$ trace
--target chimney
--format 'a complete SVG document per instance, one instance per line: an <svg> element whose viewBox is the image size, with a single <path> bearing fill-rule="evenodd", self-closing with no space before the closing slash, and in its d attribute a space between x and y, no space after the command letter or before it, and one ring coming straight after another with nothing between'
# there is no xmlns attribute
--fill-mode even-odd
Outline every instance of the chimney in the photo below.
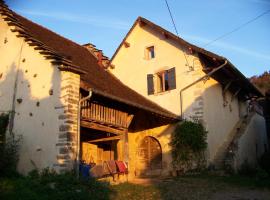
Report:
<svg viewBox="0 0 270 200"><path fill-rule="evenodd" d="M85 47L93 56L97 59L99 66L105 69L109 69L107 68L109 67L113 69L114 67L111 65L110 64L109 58L106 56L104 56L103 51L96 48L96 46L90 43L88 43L81 46Z"/></svg>

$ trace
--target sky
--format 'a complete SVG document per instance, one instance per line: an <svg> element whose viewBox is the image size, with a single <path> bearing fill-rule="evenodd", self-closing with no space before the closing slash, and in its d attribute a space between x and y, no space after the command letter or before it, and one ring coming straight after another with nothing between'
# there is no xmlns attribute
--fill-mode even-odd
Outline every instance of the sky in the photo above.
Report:
<svg viewBox="0 0 270 200"><path fill-rule="evenodd" d="M172 0L167 0L171 10L180 37L191 43L227 58L245 75L249 77L263 73L270 70L270 4L270 0ZM6 2L12 10L37 23L52 30L57 33L80 44L90 43L95 44L98 49L102 49L106 56L111 57L139 15L153 22L174 33L175 31L166 5L165 0L55 0L6 0ZM239 28L239 29L223 38L214 42L209 45L206 44L223 35ZM255 18L268 10L269 12L261 17L245 26L240 26Z"/></svg>

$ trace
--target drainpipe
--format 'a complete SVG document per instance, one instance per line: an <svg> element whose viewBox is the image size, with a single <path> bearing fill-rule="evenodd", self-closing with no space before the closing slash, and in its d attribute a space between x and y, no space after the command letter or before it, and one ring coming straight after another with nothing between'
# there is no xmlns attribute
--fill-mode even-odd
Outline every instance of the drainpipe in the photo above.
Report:
<svg viewBox="0 0 270 200"><path fill-rule="evenodd" d="M214 69L210 72L200 78L193 82L188 85L180 90L180 113L181 111L180 115L182 120L183 118L183 101L182 92L194 85L199 82L209 77L216 72L222 68L225 67L228 62L226 58L225 61L222 65L221 65L218 67Z"/></svg>
<svg viewBox="0 0 270 200"><path fill-rule="evenodd" d="M78 104L78 108L77 113L78 113L77 120L77 145L76 162L76 172L78 179L79 177L79 167L80 161L79 163L80 159L80 127L81 123L80 125L81 119L81 103L85 101L90 99L92 96L92 91L93 90L89 89L89 93L88 96L85 97L79 100Z"/></svg>

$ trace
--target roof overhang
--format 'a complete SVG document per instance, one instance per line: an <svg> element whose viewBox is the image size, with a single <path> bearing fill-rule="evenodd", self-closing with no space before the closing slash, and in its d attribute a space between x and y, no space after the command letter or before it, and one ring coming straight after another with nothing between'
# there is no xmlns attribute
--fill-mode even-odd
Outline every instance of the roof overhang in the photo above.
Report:
<svg viewBox="0 0 270 200"><path fill-rule="evenodd" d="M176 122L181 120L182 119L178 116L174 114L167 111L162 112L140 104L123 99L113 95L106 92L95 89L90 87L89 84L81 80L80 87L82 89L86 91L87 91L91 90L93 93L104 97L120 103L126 104L126 105L141 109L142 110L149 112L162 118L166 118L166 119L171 121L172 122Z"/></svg>

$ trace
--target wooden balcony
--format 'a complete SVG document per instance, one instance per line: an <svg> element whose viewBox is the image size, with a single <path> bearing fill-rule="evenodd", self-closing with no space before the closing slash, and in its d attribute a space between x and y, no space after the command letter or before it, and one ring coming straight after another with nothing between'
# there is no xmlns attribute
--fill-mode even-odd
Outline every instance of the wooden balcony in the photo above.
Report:
<svg viewBox="0 0 270 200"><path fill-rule="evenodd" d="M81 109L81 119L83 123L81 124L85 124L87 122L93 122L100 125L100 126L104 126L121 129L127 129L129 125L131 120L129 115L125 112L104 106L95 102L84 101L82 104Z"/></svg>

